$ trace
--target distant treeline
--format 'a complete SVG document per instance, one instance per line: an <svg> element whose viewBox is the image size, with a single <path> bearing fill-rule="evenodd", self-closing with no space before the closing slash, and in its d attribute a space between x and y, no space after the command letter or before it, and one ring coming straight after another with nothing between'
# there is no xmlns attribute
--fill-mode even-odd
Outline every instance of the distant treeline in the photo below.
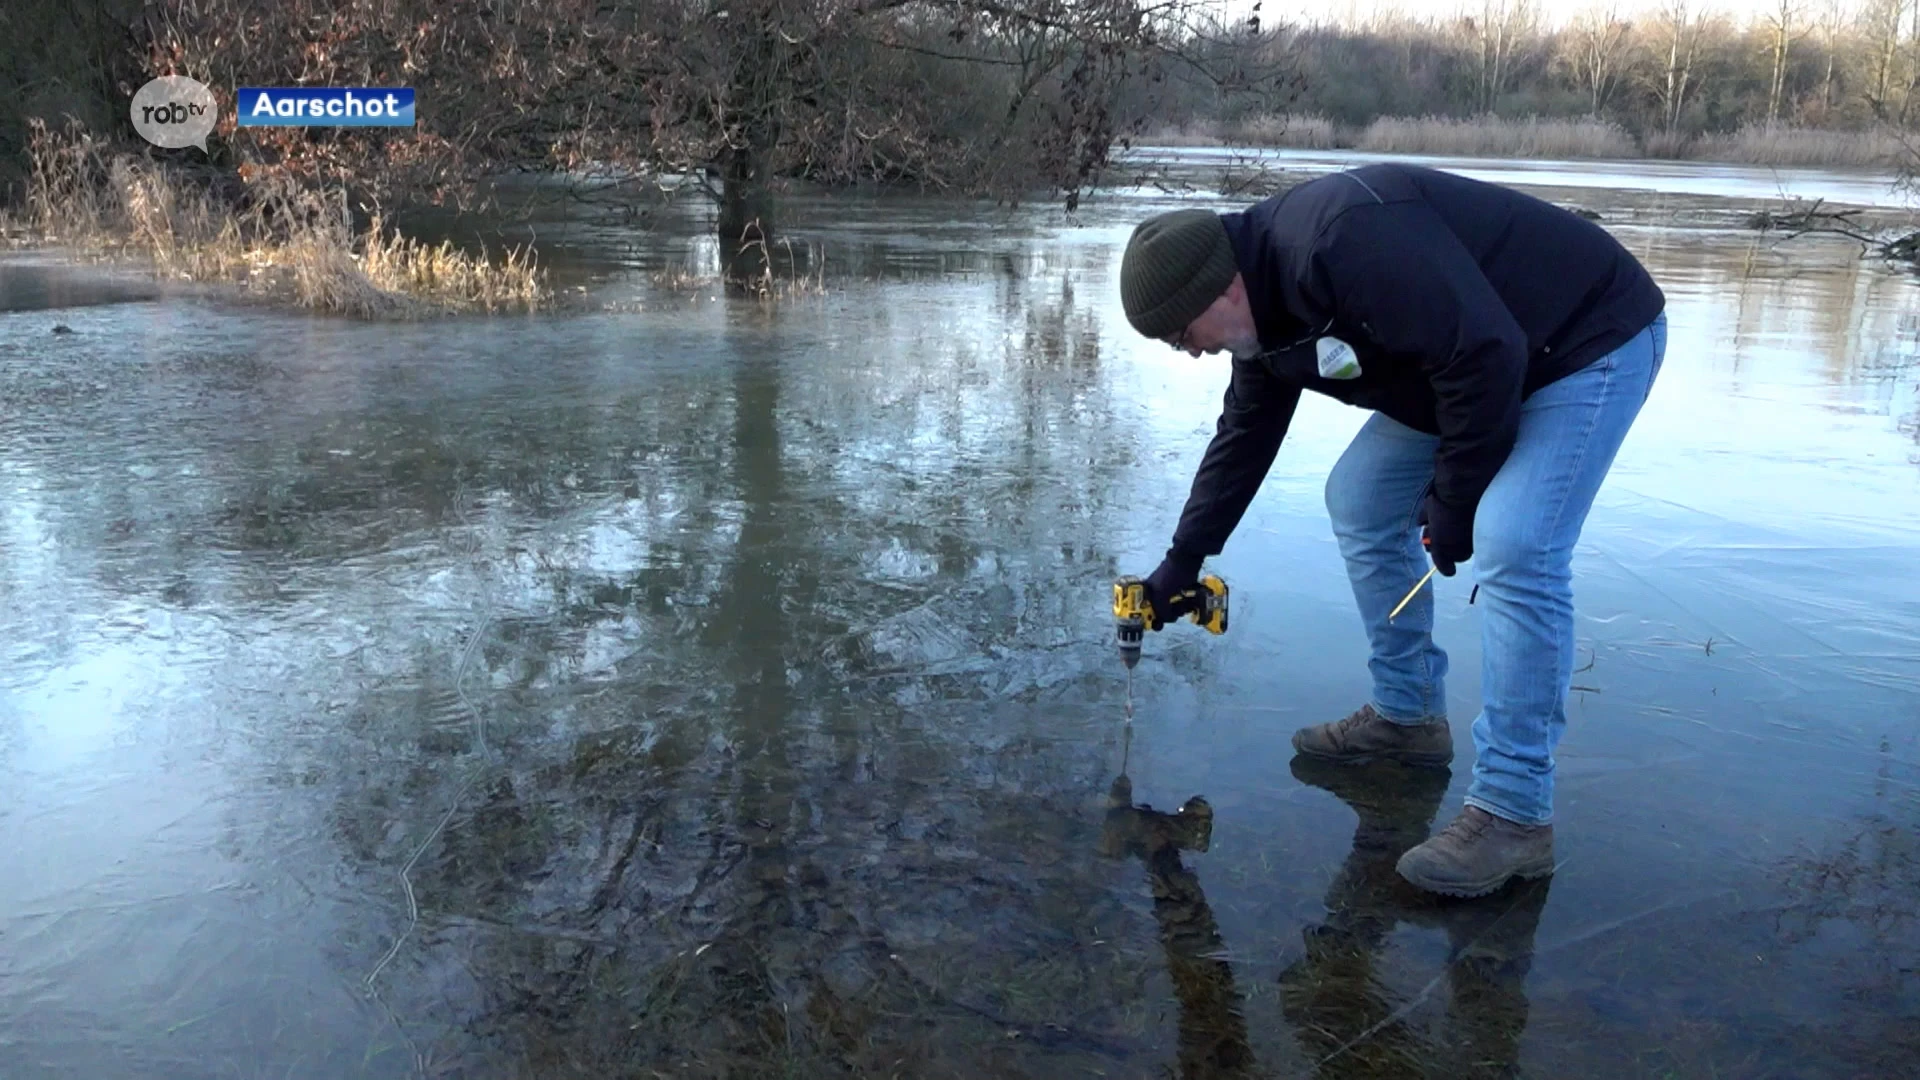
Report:
<svg viewBox="0 0 1920 1080"><path fill-rule="evenodd" d="M1504 152L1532 137L1590 148L1595 154L1629 151L1659 156L1708 156L1787 163L1883 163L1904 153L1901 134L1920 126L1920 4L1912 0L1777 0L1762 12L1741 19L1696 0L1670 0L1635 6L1602 2L1575 13L1558 6L1549 25L1543 5L1525 0L1488 0L1451 19L1374 18L1360 24L1278 27L1255 46L1259 63L1285 65L1298 90L1284 107L1262 111L1247 97L1219 100L1200 92L1162 104L1155 125L1160 135L1184 131L1192 138L1405 150L1484 144L1487 152ZM1512 120L1573 121L1525 137ZM1810 136L1810 131L1876 133L1868 142ZM1384 119L1454 120L1452 124L1379 123Z"/></svg>
<svg viewBox="0 0 1920 1080"><path fill-rule="evenodd" d="M143 156L214 171L226 186L274 183L347 193L358 206L459 198L474 178L513 170L626 178L695 177L720 205L719 232L760 242L773 235L774 193L789 183L902 185L969 195L1077 197L1114 177L1113 148L1156 137L1360 145L1400 152L1662 154L1706 152L1755 160L1881 160L1902 155L1904 133L1920 126L1920 0L1790 0L1744 23L1684 0L1640 10L1597 8L1550 26L1530 0L1487 0L1469 15L1445 20L1384 19L1357 26L1304 25L1257 3L1229 20L1212 0L355 0L9 0L0 60L0 183L24 191L35 136L73 120ZM134 88L158 74L186 74L210 84L230 110L236 86L413 86L420 102L418 127L405 130L235 128L230 112L214 132L210 161L195 150L155 152L133 141L125 108ZM1805 132L1876 132L1877 143Z"/></svg>

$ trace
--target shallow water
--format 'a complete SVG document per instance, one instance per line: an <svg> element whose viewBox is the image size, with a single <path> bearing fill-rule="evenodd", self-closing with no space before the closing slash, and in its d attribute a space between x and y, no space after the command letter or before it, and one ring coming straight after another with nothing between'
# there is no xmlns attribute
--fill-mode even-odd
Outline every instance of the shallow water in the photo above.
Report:
<svg viewBox="0 0 1920 1080"><path fill-rule="evenodd" d="M646 287L650 271L711 261L710 245L589 222L543 225L565 279L620 311L386 327L276 314L181 297L0 315L0 693L0 1074L7 1076L1292 1076L1789 1077L1902 1075L1920 1048L1920 442L1920 283L1836 246L1669 224L1675 205L1704 220L1734 207L1614 194L1598 205L1669 291L1672 342L1660 381L1595 508L1575 561L1582 667L1561 760L1557 876L1474 903L1430 903L1395 884L1392 858L1455 813L1471 767L1465 748L1450 777L1298 767L1285 741L1294 727L1343 715L1365 695L1364 645L1321 503L1321 480L1364 414L1310 399L1264 491L1215 568L1233 585L1232 631L1216 640L1184 625L1148 639L1130 734L1105 605L1112 576L1154 565L1215 417L1224 371L1127 334L1111 280L1127 228L1156 202L1110 198L1065 224L1044 210L967 212L915 200L801 202L794 227L826 257L827 291L768 306ZM1468 573L1438 586L1455 716L1476 711L1477 618ZM1200 793L1213 814L1203 830L1164 813Z"/></svg>

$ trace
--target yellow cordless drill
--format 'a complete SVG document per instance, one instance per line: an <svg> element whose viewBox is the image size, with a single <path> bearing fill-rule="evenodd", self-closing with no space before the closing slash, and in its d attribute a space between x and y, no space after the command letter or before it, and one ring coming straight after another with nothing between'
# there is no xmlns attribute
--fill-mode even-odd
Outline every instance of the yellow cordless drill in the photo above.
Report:
<svg viewBox="0 0 1920 1080"><path fill-rule="evenodd" d="M1228 628L1228 586L1216 575L1203 576L1196 587L1181 591L1163 600L1166 611L1156 612L1149 600L1143 579L1132 576L1121 577L1113 585L1113 613L1116 625L1116 642L1128 674L1127 719L1132 719L1132 673L1139 660L1144 632L1158 622L1164 625L1184 617L1214 634L1223 634Z"/></svg>

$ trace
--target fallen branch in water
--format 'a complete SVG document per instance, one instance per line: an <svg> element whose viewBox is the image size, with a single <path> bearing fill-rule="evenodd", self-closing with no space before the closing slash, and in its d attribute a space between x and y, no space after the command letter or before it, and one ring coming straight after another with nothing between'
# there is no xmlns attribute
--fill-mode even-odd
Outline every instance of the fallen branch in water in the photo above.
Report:
<svg viewBox="0 0 1920 1080"><path fill-rule="evenodd" d="M1780 211L1762 210L1750 215L1747 221L1748 227L1763 232L1784 231L1783 241L1810 235L1829 235L1851 240L1861 245L1863 255L1874 254L1881 258L1895 261L1920 262L1920 232L1909 231L1895 232L1874 229L1858 220L1866 209L1822 210L1823 200L1816 200L1805 209Z"/></svg>
<svg viewBox="0 0 1920 1080"><path fill-rule="evenodd" d="M1804 230L1812 229L1851 228L1854 220L1863 212L1860 208L1841 210L1821 210L1824 200L1816 199L1809 207L1798 210L1760 210L1749 216L1747 226L1760 231L1771 231L1775 229Z"/></svg>

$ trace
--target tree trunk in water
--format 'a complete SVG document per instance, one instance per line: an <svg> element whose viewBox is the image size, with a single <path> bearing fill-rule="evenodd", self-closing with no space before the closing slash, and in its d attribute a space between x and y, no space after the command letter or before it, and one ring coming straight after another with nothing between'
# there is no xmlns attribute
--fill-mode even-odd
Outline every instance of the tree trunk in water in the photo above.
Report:
<svg viewBox="0 0 1920 1080"><path fill-rule="evenodd" d="M763 279L768 271L770 248L775 232L774 200L765 175L762 156L751 148L733 151L722 166L722 197L716 232L720 247L723 277L733 285Z"/></svg>

